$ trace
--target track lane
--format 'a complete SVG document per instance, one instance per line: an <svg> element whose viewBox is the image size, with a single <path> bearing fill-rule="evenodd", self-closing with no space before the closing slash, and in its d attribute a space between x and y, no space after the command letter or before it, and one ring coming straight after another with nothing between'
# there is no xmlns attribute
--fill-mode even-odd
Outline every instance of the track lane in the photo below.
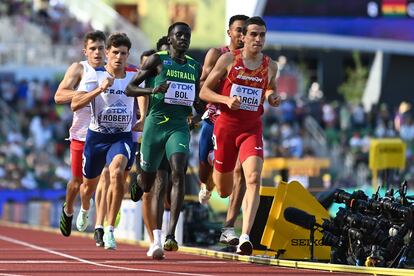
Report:
<svg viewBox="0 0 414 276"><path fill-rule="evenodd" d="M62 275L86 275L106 273L115 273L119 275L130 275L139 273L139 275L181 275L185 276L246 275L324 275L330 273L311 270L302 270L246 263L212 258L177 252L166 252L166 259L162 261L155 261L145 256L146 248L134 245L119 243L117 250L106 250L95 247L93 239L74 236L67 238L55 233L4 226L0 226L0 275L12 274L17 275L48 275L52 273ZM335 275L351 275L343 273L335 273Z"/></svg>

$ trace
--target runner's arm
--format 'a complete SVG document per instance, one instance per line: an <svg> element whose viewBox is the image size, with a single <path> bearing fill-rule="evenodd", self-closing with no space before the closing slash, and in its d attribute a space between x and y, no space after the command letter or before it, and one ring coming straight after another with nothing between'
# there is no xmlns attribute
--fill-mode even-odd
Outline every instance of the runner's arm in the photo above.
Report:
<svg viewBox="0 0 414 276"><path fill-rule="evenodd" d="M269 64L269 81L268 86L265 93L265 96L268 101L270 105L275 107L280 105L281 99L279 95L277 95L276 90L276 77L278 69L277 63L272 60L271 60Z"/></svg>
<svg viewBox="0 0 414 276"><path fill-rule="evenodd" d="M139 111L140 117L137 123L139 126L137 130L139 131L143 131L143 129L147 113L148 109L148 102L149 104L148 96L141 96L136 98L138 102Z"/></svg>
<svg viewBox="0 0 414 276"><path fill-rule="evenodd" d="M72 111L76 111L84 107L90 103L93 99L108 88L113 85L114 79L110 77L107 77L99 86L90 92L81 91L77 91L74 96L71 103L71 107Z"/></svg>
<svg viewBox="0 0 414 276"><path fill-rule="evenodd" d="M229 101L230 97L221 95L217 93L214 89L216 89L218 83L222 79L227 75L228 71L228 67L232 64L233 60L233 54L227 53L220 57L209 75L201 88L200 94L200 98L206 102L219 103L225 104Z"/></svg>
<svg viewBox="0 0 414 276"><path fill-rule="evenodd" d="M207 53L205 57L204 62L202 69L202 73L200 79L200 87L202 87L208 76L210 74L221 54L219 50L216 48L211 48Z"/></svg>
<svg viewBox="0 0 414 276"><path fill-rule="evenodd" d="M150 95L156 93L165 93L169 86L166 82L157 87L153 88L143 88L139 86L143 81L161 72L162 68L162 63L160 58L158 54L153 54L145 61L140 71L134 76L132 80L128 85L126 89L126 95L130 97L134 97Z"/></svg>
<svg viewBox="0 0 414 276"><path fill-rule="evenodd" d="M197 114L191 118L190 128L193 127L201 121L201 118L204 113L206 103L201 100L199 95L200 93L200 78L197 78L196 81L195 87L196 89L195 100L193 104L194 109L195 109ZM202 73L200 68L198 77Z"/></svg>
<svg viewBox="0 0 414 276"><path fill-rule="evenodd" d="M56 104L66 104L71 102L73 97L76 92L75 88L79 83L82 77L83 71L83 66L79 63L73 63L67 70L62 81L60 83L55 94L54 99Z"/></svg>

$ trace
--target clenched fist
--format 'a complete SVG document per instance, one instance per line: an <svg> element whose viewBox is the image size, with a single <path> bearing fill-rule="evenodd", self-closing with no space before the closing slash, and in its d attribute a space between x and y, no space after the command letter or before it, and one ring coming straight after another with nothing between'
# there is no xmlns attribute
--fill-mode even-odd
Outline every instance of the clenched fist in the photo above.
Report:
<svg viewBox="0 0 414 276"><path fill-rule="evenodd" d="M273 93L268 96L268 102L271 106L276 107L280 105L281 101L281 97L278 95L274 93Z"/></svg>
<svg viewBox="0 0 414 276"><path fill-rule="evenodd" d="M241 98L238 96L234 97L229 97L229 99L227 101L226 105L232 110L236 110L240 109L241 102Z"/></svg>

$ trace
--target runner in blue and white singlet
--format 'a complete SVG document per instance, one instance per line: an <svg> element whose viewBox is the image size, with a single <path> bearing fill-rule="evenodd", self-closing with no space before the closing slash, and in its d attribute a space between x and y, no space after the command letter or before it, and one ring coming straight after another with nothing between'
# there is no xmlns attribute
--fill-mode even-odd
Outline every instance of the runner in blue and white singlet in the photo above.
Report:
<svg viewBox="0 0 414 276"><path fill-rule="evenodd" d="M114 79L113 85L100 94L90 103L91 109L91 119L87 136L87 141L85 145L83 172L86 178L94 178L98 176L106 164L110 164L113 157L118 154L122 154L126 156L129 161L127 167L130 167L133 161L132 142L132 136L131 131L132 127L135 106L134 103L135 99L125 95L125 89L136 72L135 70L125 72L125 78L121 79ZM104 67L95 69L98 79L98 83L102 83L107 77L111 77Z"/></svg>

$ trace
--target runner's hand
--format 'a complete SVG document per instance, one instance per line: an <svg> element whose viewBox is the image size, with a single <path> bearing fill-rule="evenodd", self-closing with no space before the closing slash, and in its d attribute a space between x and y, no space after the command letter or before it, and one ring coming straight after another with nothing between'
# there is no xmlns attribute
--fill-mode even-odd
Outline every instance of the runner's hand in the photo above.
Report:
<svg viewBox="0 0 414 276"><path fill-rule="evenodd" d="M114 81L114 79L115 78L111 77L108 76L102 83L100 86L101 90L104 91L113 85Z"/></svg>
<svg viewBox="0 0 414 276"><path fill-rule="evenodd" d="M132 129L133 131L142 132L144 127L145 120L141 119L139 119L135 124Z"/></svg>
<svg viewBox="0 0 414 276"><path fill-rule="evenodd" d="M201 116L197 114L198 115L192 116L188 119L189 129L192 130L196 128L198 128L199 124L201 120Z"/></svg>
<svg viewBox="0 0 414 276"><path fill-rule="evenodd" d="M152 93L166 93L170 85L170 83L164 82L163 83L153 89Z"/></svg>
<svg viewBox="0 0 414 276"><path fill-rule="evenodd" d="M281 101L281 97L278 95L274 93L273 93L268 96L268 102L271 106L276 107L280 105Z"/></svg>
<svg viewBox="0 0 414 276"><path fill-rule="evenodd" d="M229 98L226 104L227 104L228 107L232 110L236 110L240 109L241 102L241 98L238 96L236 97L229 97Z"/></svg>

